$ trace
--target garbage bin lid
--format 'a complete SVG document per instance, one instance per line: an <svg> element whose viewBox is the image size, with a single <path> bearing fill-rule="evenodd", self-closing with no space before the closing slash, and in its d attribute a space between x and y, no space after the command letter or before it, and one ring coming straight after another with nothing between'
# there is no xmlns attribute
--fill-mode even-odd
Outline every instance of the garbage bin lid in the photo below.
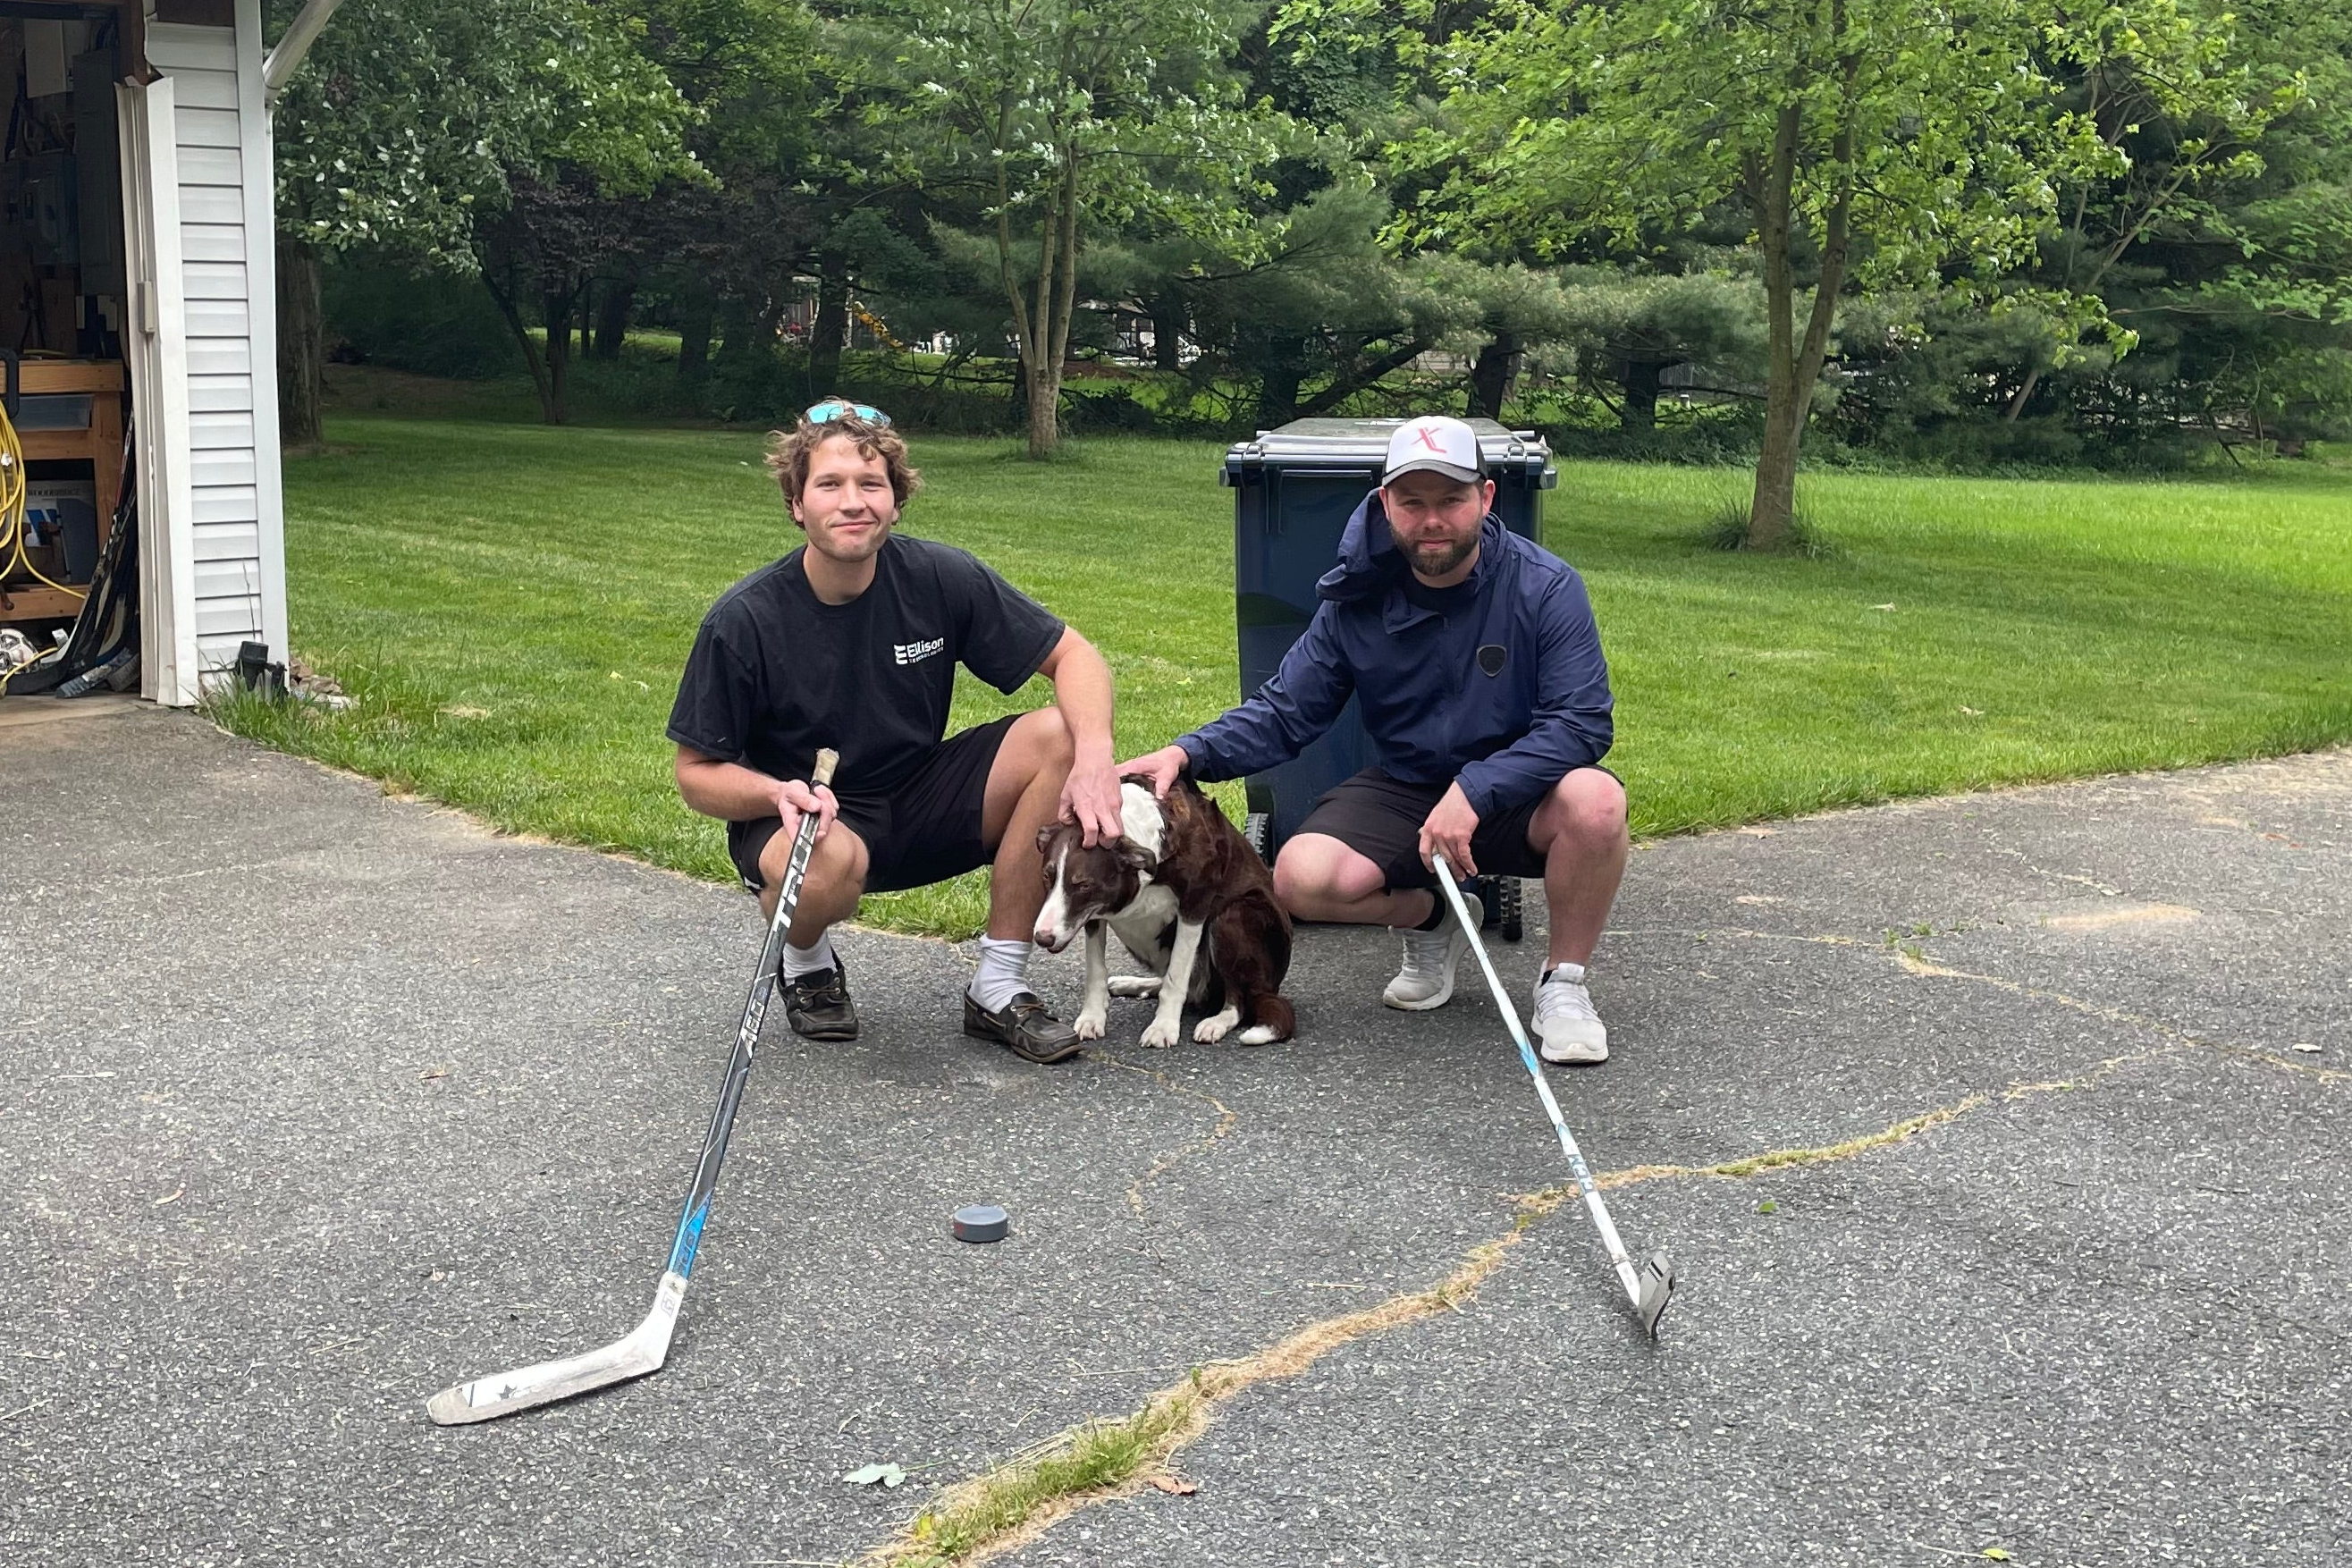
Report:
<svg viewBox="0 0 2352 1568"><path fill-rule="evenodd" d="M1404 419L1337 418L1299 419L1230 447L1222 473L1226 485L1239 484L1247 470L1271 468L1285 472L1363 473L1369 484L1379 482L1391 435ZM1549 489L1557 482L1547 442L1533 431L1513 431L1490 419L1467 421L1478 436L1486 468L1491 475L1532 478L1538 488Z"/></svg>

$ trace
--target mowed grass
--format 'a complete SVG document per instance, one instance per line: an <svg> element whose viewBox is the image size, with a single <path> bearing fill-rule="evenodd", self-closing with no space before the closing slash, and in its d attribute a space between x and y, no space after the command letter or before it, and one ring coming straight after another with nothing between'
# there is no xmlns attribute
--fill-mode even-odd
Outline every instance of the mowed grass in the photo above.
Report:
<svg viewBox="0 0 2352 1568"><path fill-rule="evenodd" d="M1759 559L1707 547L1706 520L1745 495L1747 476L1733 471L1573 463L1547 500L1547 542L1586 574L1616 679L1619 741L1611 763L1629 782L1637 835L1652 836L1902 796L2308 749L2352 737L2352 470L2281 464L2222 480L2047 482L1810 476L1801 497L1824 555ZM663 727L694 627L718 593L796 542L751 431L583 429L350 416L330 430L339 450L287 466L289 574L295 651L359 699L347 713L236 703L227 721L257 737L480 814L501 827L632 854L699 877L730 879L719 826L678 804ZM937 438L915 443L927 484L903 526L972 550L1094 639L1117 673L1121 754L1154 748L1237 700L1229 496L1216 482L1221 449L1208 444L1095 439L1050 466L1021 461L1012 442ZM982 922L985 889L979 879L868 901L861 919L894 928L963 937ZM958 725L1051 700L1042 681L1009 700L967 677L959 687Z"/></svg>

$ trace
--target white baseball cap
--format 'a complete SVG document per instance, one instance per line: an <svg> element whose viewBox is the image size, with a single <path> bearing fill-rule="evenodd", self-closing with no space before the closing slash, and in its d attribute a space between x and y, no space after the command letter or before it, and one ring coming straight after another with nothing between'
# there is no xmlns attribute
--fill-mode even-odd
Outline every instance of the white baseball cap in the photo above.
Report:
<svg viewBox="0 0 2352 1568"><path fill-rule="evenodd" d="M1392 433L1381 483L1387 485L1405 474L1417 471L1435 472L1462 482L1475 483L1486 477L1476 433L1464 421L1448 416L1430 416L1407 420Z"/></svg>

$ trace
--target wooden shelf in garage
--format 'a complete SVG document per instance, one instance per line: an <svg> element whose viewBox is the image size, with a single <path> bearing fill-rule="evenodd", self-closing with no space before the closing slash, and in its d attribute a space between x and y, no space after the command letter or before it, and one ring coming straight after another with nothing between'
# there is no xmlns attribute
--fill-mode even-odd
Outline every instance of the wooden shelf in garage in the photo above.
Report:
<svg viewBox="0 0 2352 1568"><path fill-rule="evenodd" d="M0 587L0 626L14 622L74 617L79 616L83 600L73 594L36 584L29 588L12 585Z"/></svg>
<svg viewBox="0 0 2352 1568"><path fill-rule="evenodd" d="M125 372L121 362L27 359L21 365L20 392L28 395L87 394L92 401L89 423L82 428L18 431L26 461L87 460L92 464L96 502L98 548L102 554L110 534L120 489ZM0 584L0 623L75 616L82 602L75 595L31 583L24 585Z"/></svg>

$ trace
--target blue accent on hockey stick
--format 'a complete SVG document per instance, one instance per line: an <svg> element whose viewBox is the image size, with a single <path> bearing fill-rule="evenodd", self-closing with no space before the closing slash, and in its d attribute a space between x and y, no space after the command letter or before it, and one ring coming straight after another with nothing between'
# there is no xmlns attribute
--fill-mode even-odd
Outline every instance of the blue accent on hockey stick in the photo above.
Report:
<svg viewBox="0 0 2352 1568"><path fill-rule="evenodd" d="M668 1271L682 1278L689 1278L704 1225L709 1212L709 1199L706 1196L682 1217L667 1268Z"/></svg>

